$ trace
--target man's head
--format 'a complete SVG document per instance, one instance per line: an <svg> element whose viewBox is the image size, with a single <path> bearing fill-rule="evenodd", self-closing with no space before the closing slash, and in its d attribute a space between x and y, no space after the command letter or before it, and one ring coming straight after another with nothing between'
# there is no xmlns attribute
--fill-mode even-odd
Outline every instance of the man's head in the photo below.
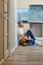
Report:
<svg viewBox="0 0 43 65"><path fill-rule="evenodd" d="M18 27L23 27L23 22L18 22Z"/></svg>

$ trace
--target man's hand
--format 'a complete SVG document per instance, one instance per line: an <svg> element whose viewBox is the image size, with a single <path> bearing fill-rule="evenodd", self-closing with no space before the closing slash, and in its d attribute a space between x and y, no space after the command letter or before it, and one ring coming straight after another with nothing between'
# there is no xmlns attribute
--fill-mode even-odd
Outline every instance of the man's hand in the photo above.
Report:
<svg viewBox="0 0 43 65"><path fill-rule="evenodd" d="M29 38L25 35L26 36L22 35L22 38L26 40L31 40L31 38Z"/></svg>

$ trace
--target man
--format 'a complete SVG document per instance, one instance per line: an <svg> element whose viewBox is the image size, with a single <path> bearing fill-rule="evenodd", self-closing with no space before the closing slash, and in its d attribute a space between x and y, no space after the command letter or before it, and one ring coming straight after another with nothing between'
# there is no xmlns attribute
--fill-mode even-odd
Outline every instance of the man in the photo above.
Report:
<svg viewBox="0 0 43 65"><path fill-rule="evenodd" d="M37 41L32 32L30 31L32 30L27 30L25 34L23 31L23 22L18 22L18 39L21 44L25 42L28 43L29 46L36 45L42 46L41 45L41 43Z"/></svg>

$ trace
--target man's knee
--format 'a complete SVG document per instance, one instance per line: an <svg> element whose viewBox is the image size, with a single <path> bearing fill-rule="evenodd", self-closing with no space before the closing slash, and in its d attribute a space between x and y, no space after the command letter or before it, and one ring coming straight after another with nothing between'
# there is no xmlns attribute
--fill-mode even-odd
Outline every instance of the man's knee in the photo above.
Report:
<svg viewBox="0 0 43 65"><path fill-rule="evenodd" d="M30 28L29 30L28 28L27 32L31 32Z"/></svg>

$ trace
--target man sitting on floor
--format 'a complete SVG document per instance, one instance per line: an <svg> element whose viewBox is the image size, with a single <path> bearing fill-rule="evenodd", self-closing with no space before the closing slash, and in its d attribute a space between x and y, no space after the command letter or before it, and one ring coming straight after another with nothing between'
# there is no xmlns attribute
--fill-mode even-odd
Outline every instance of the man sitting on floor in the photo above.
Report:
<svg viewBox="0 0 43 65"><path fill-rule="evenodd" d="M29 46L36 45L42 46L40 45L42 44L38 41L36 39L33 34L31 30L27 30L26 33L23 33L23 22L18 22L18 37L19 41L21 44L25 42L26 44L27 42Z"/></svg>

